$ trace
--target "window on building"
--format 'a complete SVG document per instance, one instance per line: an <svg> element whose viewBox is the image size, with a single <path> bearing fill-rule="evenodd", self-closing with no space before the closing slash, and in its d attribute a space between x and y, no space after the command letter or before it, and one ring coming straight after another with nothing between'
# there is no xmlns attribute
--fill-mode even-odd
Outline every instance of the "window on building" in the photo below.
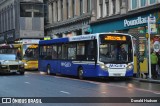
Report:
<svg viewBox="0 0 160 106"><path fill-rule="evenodd" d="M3 15L3 11L2 9L1 16L1 32L5 31L3 29L3 17L4 19Z"/></svg>
<svg viewBox="0 0 160 106"><path fill-rule="evenodd" d="M91 6L91 1L89 0L87 0L87 12L90 12Z"/></svg>
<svg viewBox="0 0 160 106"><path fill-rule="evenodd" d="M43 17L44 15L44 5L43 4L39 4L25 3L21 3L20 6L20 16L23 17Z"/></svg>
<svg viewBox="0 0 160 106"><path fill-rule="evenodd" d="M63 21L63 0L61 0L61 18Z"/></svg>
<svg viewBox="0 0 160 106"><path fill-rule="evenodd" d="M69 16L69 4L68 0L67 0L67 5L66 3L67 12L66 10L67 14L66 12L67 18L68 20Z"/></svg>
<svg viewBox="0 0 160 106"><path fill-rule="evenodd" d="M5 19L4 24L4 31L8 30L7 29L7 9L5 9L4 14L4 21Z"/></svg>
<svg viewBox="0 0 160 106"><path fill-rule="evenodd" d="M35 4L33 8L34 16L35 17L43 17L44 15L44 5L42 4Z"/></svg>
<svg viewBox="0 0 160 106"><path fill-rule="evenodd" d="M11 29L15 28L14 27L14 25L13 20L14 22L13 17L13 6L11 6ZM18 20L15 20L15 24L16 22ZM16 13L15 12L15 14L16 14Z"/></svg>
<svg viewBox="0 0 160 106"><path fill-rule="evenodd" d="M0 34L2 31L1 22L2 24L1 19L1 10L0 13Z"/></svg>
<svg viewBox="0 0 160 106"><path fill-rule="evenodd" d="M138 6L138 0L132 0L131 5L132 10L133 9L136 9Z"/></svg>
<svg viewBox="0 0 160 106"><path fill-rule="evenodd" d="M156 3L156 0L150 0L150 4L152 4Z"/></svg>
<svg viewBox="0 0 160 106"><path fill-rule="evenodd" d="M114 15L116 12L116 0L112 0L113 12Z"/></svg>
<svg viewBox="0 0 160 106"><path fill-rule="evenodd" d="M20 16L23 17L32 17L32 9L33 5L29 4L20 4Z"/></svg>
<svg viewBox="0 0 160 106"><path fill-rule="evenodd" d="M58 22L58 1L56 1L56 11L57 19L56 19Z"/></svg>
<svg viewBox="0 0 160 106"><path fill-rule="evenodd" d="M109 16L109 0L105 0L106 10L106 16Z"/></svg>
<svg viewBox="0 0 160 106"><path fill-rule="evenodd" d="M99 4L100 12L100 17L103 17L103 0L99 0Z"/></svg>
<svg viewBox="0 0 160 106"><path fill-rule="evenodd" d="M11 16L10 18L11 13L10 15L11 7L9 7L8 10L8 30L12 29L10 27L10 20Z"/></svg>
<svg viewBox="0 0 160 106"><path fill-rule="evenodd" d="M80 0L80 15L84 14L83 13L83 0Z"/></svg>
<svg viewBox="0 0 160 106"><path fill-rule="evenodd" d="M141 7L147 6L146 5L146 0L140 0L140 3Z"/></svg>
<svg viewBox="0 0 160 106"><path fill-rule="evenodd" d="M72 8L73 6L72 10L73 18L75 15L75 0L72 0Z"/></svg>

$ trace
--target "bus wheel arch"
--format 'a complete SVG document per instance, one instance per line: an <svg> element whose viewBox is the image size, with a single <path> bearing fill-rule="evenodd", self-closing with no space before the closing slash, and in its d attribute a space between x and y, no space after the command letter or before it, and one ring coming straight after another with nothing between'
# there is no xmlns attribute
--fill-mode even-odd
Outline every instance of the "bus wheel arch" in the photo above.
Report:
<svg viewBox="0 0 160 106"><path fill-rule="evenodd" d="M47 74L50 75L51 73L51 67L49 63L47 66Z"/></svg>
<svg viewBox="0 0 160 106"><path fill-rule="evenodd" d="M82 66L79 66L77 71L78 73L78 78L82 80L83 78L84 80L84 75L83 77L84 71Z"/></svg>

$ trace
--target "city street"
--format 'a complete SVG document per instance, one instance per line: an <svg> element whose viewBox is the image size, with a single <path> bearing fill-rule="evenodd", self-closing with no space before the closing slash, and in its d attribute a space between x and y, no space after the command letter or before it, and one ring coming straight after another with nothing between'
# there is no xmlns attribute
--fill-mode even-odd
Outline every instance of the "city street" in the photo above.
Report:
<svg viewBox="0 0 160 106"><path fill-rule="evenodd" d="M1 87L0 88L0 97L160 97L160 84L148 83L141 82L134 80L125 80L113 79L115 80L108 79L102 80L104 79L94 79L80 80L76 78L72 77L47 75L42 75L38 73L40 72L26 72L24 76L18 75L1 75L0 78ZM92 103L87 104L83 103L83 105L89 106L88 105L94 106L105 105L104 103L97 104L97 103L92 104ZM124 102L123 106L128 105L134 106L133 102L132 104L125 103ZM145 105L151 106L152 105L151 104L143 103L144 104L139 104L140 106ZM75 105L73 102L72 104L68 104L68 106L72 105L74 106ZM159 106L155 102L152 106L156 105ZM49 104L45 104L46 106L51 105ZM59 103L58 103L58 105L64 105ZM76 105L80 105L81 106L79 102ZM44 106L44 103L40 105ZM115 104L111 104L109 105L113 105Z"/></svg>

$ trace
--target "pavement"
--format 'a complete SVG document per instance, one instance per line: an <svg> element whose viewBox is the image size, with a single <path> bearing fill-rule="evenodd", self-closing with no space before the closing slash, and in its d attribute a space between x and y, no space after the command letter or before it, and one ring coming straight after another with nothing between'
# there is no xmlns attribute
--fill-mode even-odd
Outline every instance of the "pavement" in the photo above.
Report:
<svg viewBox="0 0 160 106"><path fill-rule="evenodd" d="M146 78L148 79L138 78L133 78L133 80L137 80L141 82L156 83L160 84L160 77L156 78L158 79Z"/></svg>

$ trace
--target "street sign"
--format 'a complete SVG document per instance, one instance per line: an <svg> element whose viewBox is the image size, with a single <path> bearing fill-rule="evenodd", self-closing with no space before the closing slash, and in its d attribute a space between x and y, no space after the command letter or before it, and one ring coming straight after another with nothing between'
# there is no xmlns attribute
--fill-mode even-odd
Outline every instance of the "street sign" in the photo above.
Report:
<svg viewBox="0 0 160 106"><path fill-rule="evenodd" d="M156 34L157 32L156 24L156 20L155 16L149 16L148 19L148 33L151 34Z"/></svg>

